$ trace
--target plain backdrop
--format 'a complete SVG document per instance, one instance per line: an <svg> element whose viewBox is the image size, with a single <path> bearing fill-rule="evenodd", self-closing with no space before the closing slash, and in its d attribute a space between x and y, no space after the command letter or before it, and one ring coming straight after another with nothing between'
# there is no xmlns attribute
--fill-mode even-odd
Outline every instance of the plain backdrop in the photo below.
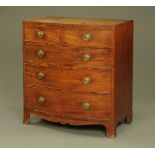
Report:
<svg viewBox="0 0 155 155"><path fill-rule="evenodd" d="M0 7L0 147L154 147L155 145L155 87L155 30L155 7ZM32 117L30 125L22 125L23 105L23 75L22 62L23 58L22 51L22 20L24 19L38 17L42 17L44 16L70 17L87 18L100 18L123 19L134 19L134 61L133 104L134 113L133 122L131 125L123 124L119 125L117 129L118 135L116 139L110 139L105 136L105 128L96 126L77 127L61 125L40 120Z"/></svg>

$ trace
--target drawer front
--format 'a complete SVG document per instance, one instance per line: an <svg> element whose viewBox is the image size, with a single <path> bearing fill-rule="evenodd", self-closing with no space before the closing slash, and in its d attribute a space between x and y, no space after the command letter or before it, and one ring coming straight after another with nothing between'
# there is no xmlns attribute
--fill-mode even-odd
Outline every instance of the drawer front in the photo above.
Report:
<svg viewBox="0 0 155 155"><path fill-rule="evenodd" d="M104 69L104 65L105 66L109 67L112 66L112 62L111 49L105 49L85 48L72 48L60 46L50 46L42 45L24 44L24 60L30 62L42 64L56 65L69 67L82 68L97 68Z"/></svg>
<svg viewBox="0 0 155 155"><path fill-rule="evenodd" d="M45 43L45 42L52 43L60 43L60 28L54 26L50 24L43 24L31 23L27 23L25 22L23 26L23 36L24 41L42 42Z"/></svg>
<svg viewBox="0 0 155 155"><path fill-rule="evenodd" d="M97 94L95 95L87 93L88 94L84 94L69 92L54 91L45 89L36 88L32 88L29 86L25 86L24 93L25 91L24 97L25 95L25 107L30 109L34 109L38 111L56 115L63 117L69 117L73 119L75 118L78 119L95 119L95 118L100 120L102 119L109 118L111 115L112 106L111 101L111 95L101 95Z"/></svg>
<svg viewBox="0 0 155 155"><path fill-rule="evenodd" d="M64 44L81 46L94 46L101 47L108 46L112 46L112 30L99 30L95 29L91 30L83 29L66 29L65 31L64 29L63 36L63 40Z"/></svg>
<svg viewBox="0 0 155 155"><path fill-rule="evenodd" d="M111 92L111 71L102 72L95 70L97 71L86 70L82 70L74 69L70 70L66 69L59 69L48 67L31 65L25 64L25 74L24 72L25 83L31 83L37 85L42 85L48 87L52 87L56 89L68 90L72 91L91 92Z"/></svg>

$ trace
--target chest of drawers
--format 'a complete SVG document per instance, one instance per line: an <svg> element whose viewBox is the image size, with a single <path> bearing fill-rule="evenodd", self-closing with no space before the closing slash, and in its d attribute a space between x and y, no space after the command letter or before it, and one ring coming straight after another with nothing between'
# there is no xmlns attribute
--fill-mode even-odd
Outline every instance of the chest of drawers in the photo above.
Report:
<svg viewBox="0 0 155 155"><path fill-rule="evenodd" d="M132 119L132 99L133 49L133 20L114 20L92 19L59 18L46 17L44 18L32 19L23 21L23 44L24 88L24 117L23 121L26 125L29 122L30 114L36 115L43 119L64 124L79 125L103 125L106 129L107 137L115 137L117 124L121 122L131 123Z"/></svg>

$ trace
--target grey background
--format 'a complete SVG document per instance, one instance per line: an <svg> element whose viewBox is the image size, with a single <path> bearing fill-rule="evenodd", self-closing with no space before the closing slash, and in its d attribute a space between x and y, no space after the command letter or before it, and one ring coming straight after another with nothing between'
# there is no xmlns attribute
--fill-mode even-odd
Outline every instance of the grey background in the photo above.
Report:
<svg viewBox="0 0 155 155"><path fill-rule="evenodd" d="M154 147L155 145L155 81L154 83L155 75L154 63L155 55L155 11L155 7L0 7L0 147ZM22 118L23 107L22 74L22 22L23 18L41 17L43 16L79 17L100 18L107 18L130 19L134 19L134 84L133 103L134 113L133 122L131 125L123 124L119 125L117 129L118 135L116 139L110 139L105 137L105 128L93 126L91 127L76 127L61 125L40 120L34 117L30 118L33 123L29 125L22 125Z"/></svg>

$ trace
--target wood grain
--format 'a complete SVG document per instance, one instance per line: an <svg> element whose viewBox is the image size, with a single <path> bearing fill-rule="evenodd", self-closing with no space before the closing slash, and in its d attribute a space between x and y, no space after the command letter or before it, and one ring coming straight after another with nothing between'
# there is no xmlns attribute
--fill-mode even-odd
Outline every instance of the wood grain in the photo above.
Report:
<svg viewBox="0 0 155 155"><path fill-rule="evenodd" d="M72 25L70 26L76 25L77 27L77 25L85 27L83 26L89 26L93 27L96 26L94 27L101 26L103 28L105 26L107 26L112 27L121 23L124 23L130 21L126 19L127 20L122 19L124 20L118 19L101 19L95 18L97 19L93 18L75 18L59 17L43 17L39 18L29 19L23 20L27 22L40 23L47 24L51 23L51 24L59 26L62 25L64 26L68 26Z"/></svg>

